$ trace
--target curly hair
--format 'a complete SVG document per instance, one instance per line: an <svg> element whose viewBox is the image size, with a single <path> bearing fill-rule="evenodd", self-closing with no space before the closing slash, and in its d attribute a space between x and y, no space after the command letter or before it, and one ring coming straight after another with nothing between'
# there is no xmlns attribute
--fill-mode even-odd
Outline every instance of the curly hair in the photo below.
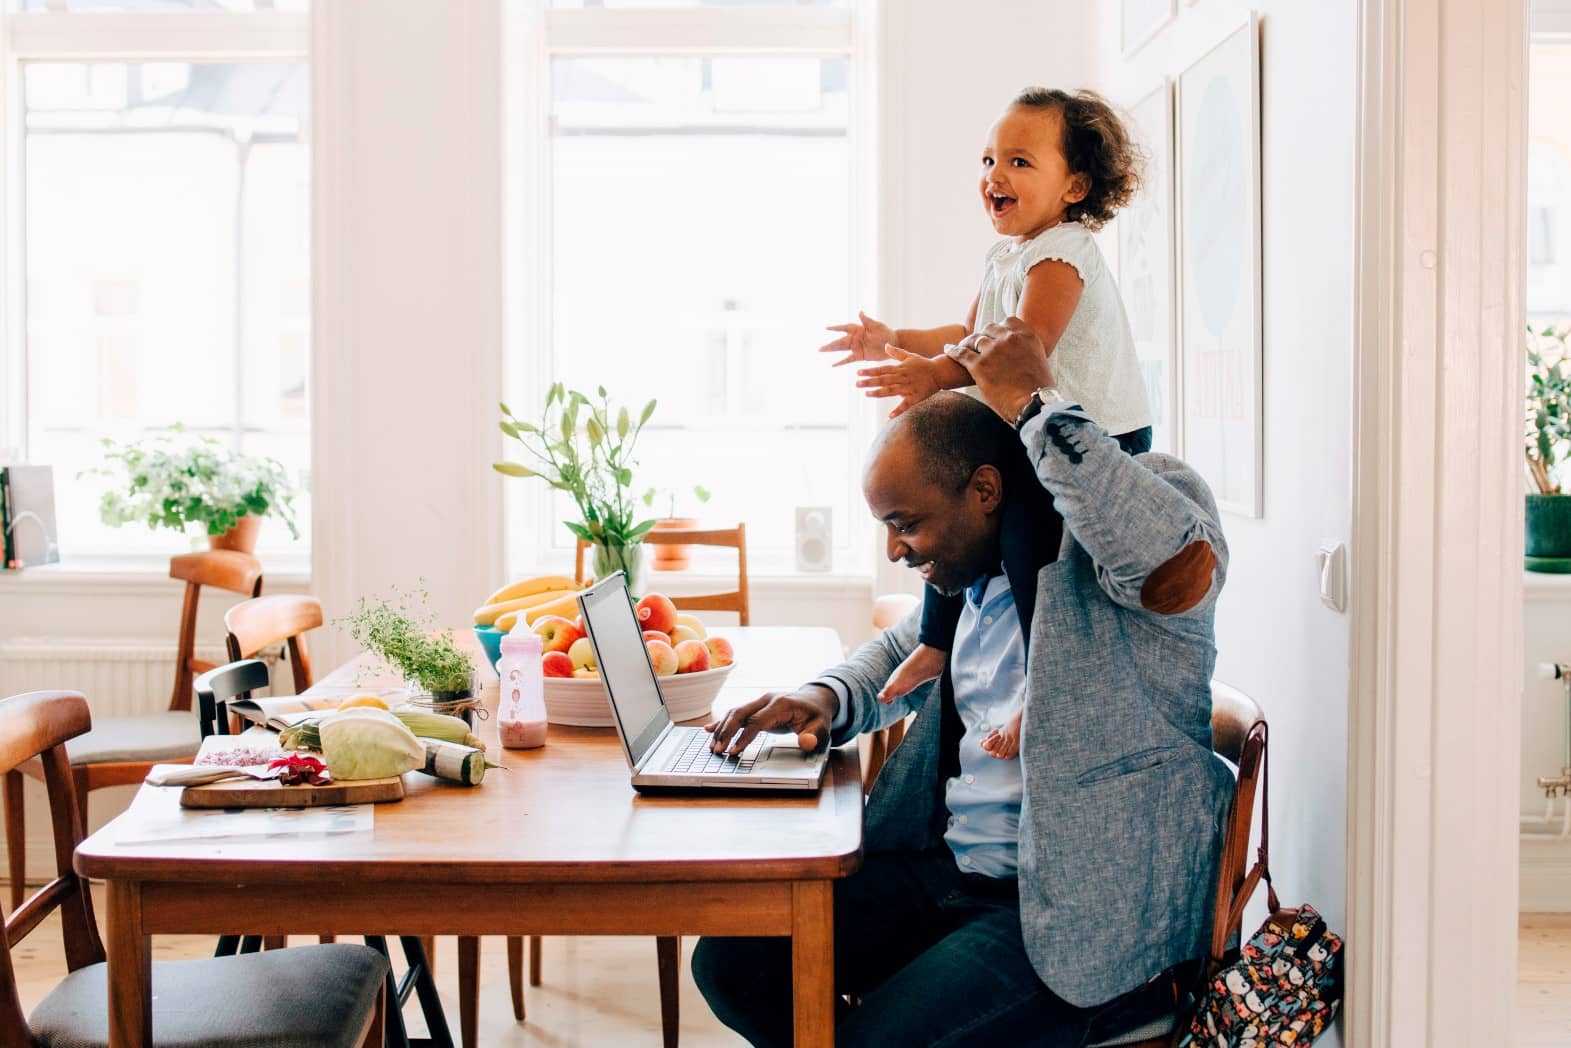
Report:
<svg viewBox="0 0 1571 1048"><path fill-rule="evenodd" d="M1069 207L1064 217L1096 231L1132 200L1140 189L1145 153L1131 137L1115 109L1095 91L1081 90L1071 93L1056 89L1029 86L1012 99L1011 106L1058 112L1063 126L1061 148L1071 173L1087 175L1090 183L1085 199Z"/></svg>

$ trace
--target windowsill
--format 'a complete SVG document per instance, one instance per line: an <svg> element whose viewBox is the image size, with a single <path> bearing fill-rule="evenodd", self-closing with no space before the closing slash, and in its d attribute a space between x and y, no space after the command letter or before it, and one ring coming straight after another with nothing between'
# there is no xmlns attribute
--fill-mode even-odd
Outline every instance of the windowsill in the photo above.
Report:
<svg viewBox="0 0 1571 1048"><path fill-rule="evenodd" d="M0 592L19 594L32 592L93 594L111 592L123 594L139 591L164 593L179 582L170 579L168 558L160 556L128 557L96 557L80 556L50 564L16 570L0 571ZM304 558L289 558L278 561L263 561L267 592L309 592L311 584L309 560Z"/></svg>

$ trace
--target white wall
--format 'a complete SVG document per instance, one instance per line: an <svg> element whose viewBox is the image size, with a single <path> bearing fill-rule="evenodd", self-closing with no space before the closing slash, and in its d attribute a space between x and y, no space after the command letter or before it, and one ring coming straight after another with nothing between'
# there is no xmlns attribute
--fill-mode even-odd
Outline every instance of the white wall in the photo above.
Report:
<svg viewBox="0 0 1571 1048"><path fill-rule="evenodd" d="M1128 61L1120 54L1117 7L1102 4L1100 85L1126 107L1159 84L1161 75L1176 76L1248 18L1251 8L1262 17L1262 180L1264 368L1264 516L1256 521L1225 515L1232 564L1217 618L1218 676L1256 698L1271 724L1272 871L1285 905L1311 901L1335 928L1346 927L1346 765L1350 620L1319 603L1315 551L1321 543L1346 540L1350 528L1351 380L1355 256L1354 233L1357 49L1356 3L1210 0L1193 7L1180 5L1179 17Z"/></svg>

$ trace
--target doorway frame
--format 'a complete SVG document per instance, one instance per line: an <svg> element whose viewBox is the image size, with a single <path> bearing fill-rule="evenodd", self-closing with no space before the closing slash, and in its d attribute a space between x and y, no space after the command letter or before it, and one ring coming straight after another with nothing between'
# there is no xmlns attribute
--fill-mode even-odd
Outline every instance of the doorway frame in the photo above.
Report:
<svg viewBox="0 0 1571 1048"><path fill-rule="evenodd" d="M1361 0L1359 11L1359 149L1353 410L1353 608L1349 706L1347 1040L1350 1045L1497 1044L1513 1042L1517 937L1522 555L1521 429L1527 21L1525 0Z"/></svg>

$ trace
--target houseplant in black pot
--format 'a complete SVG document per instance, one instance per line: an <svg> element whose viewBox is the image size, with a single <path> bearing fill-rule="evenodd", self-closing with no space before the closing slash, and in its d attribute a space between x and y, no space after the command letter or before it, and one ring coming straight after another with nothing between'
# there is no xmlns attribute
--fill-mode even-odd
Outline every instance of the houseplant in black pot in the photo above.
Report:
<svg viewBox="0 0 1571 1048"><path fill-rule="evenodd" d="M1528 374L1527 378L1525 455L1529 492L1526 496L1525 521L1525 566L1529 571L1571 573L1571 495L1563 493L1557 471L1571 452L1571 369L1567 341L1571 328L1546 327L1540 332L1527 331Z"/></svg>

